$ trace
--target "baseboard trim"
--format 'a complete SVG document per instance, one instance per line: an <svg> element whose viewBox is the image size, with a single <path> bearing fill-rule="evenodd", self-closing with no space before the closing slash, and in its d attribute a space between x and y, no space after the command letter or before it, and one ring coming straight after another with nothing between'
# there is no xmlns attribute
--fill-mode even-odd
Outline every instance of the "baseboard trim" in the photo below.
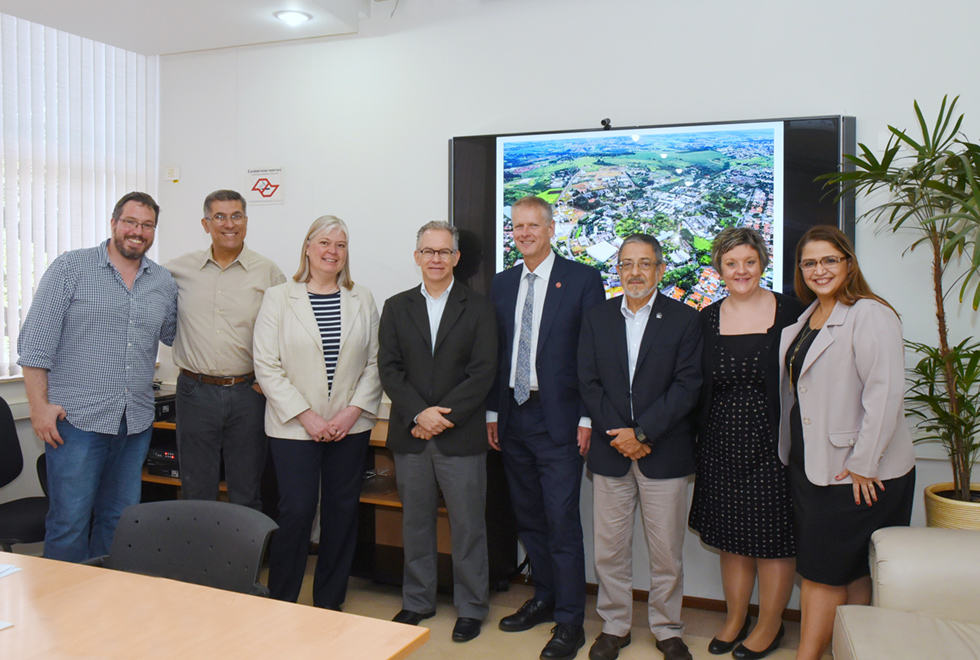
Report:
<svg viewBox="0 0 980 660"><path fill-rule="evenodd" d="M688 596L683 597L683 607L706 611L727 612L727 607L725 601L716 599ZM782 619L786 621L795 622L801 622L800 609L786 609L783 614ZM646 602L650 596L648 591L633 589L633 598L634 602ZM534 584L527 575L520 574L511 579L513 583L528 585ZM586 583L586 592L591 595L598 595L598 584ZM749 614L758 617L758 605L749 604Z"/></svg>

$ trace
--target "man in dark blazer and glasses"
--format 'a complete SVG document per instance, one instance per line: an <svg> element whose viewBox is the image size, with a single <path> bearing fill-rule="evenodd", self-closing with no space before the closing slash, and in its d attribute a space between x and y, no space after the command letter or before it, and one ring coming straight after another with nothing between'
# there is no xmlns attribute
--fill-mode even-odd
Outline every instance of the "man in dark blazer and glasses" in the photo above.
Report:
<svg viewBox="0 0 980 660"><path fill-rule="evenodd" d="M459 259L457 230L446 223L430 222L418 231L415 259L422 272L422 284L392 297L384 305L379 328L379 368L382 384L392 403L386 445L394 454L397 487L403 508L404 573L403 580L403 608L393 620L414 625L435 614L437 577L436 519L440 489L443 494L450 522L454 582L454 600L458 618L452 634L453 641L465 642L477 636L488 611L489 587L488 553L485 518L486 488L485 400L495 377L497 337L493 306L488 300L453 279L453 269Z"/></svg>
<svg viewBox="0 0 980 660"><path fill-rule="evenodd" d="M604 627L589 653L592 660L614 660L620 648L629 644L632 621L632 536L634 515L639 502L650 560L648 624L666 660L690 660L692 656L681 638L685 628L680 618L683 594L682 546L686 529L688 476L694 473L693 449L697 425L694 416L702 382L701 360L702 338L697 311L656 291L665 271L661 246L655 238L638 233L626 238L619 251L618 271L625 294L590 309L583 324L578 355L581 391L594 424L588 466L593 474L593 502L596 574L599 586L597 609Z"/></svg>

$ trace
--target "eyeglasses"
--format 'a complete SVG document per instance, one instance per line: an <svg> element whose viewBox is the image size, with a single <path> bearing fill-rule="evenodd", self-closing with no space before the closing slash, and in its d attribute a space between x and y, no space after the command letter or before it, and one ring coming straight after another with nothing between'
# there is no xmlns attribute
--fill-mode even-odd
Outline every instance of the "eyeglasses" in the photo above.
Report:
<svg viewBox="0 0 980 660"><path fill-rule="evenodd" d="M140 223L132 219L125 218L121 218L117 221L125 225L128 229L133 230L139 228L148 233L155 232L156 227L156 223Z"/></svg>
<svg viewBox="0 0 980 660"><path fill-rule="evenodd" d="M839 257L835 256L829 256L821 258L820 260L807 259L809 260L800 261L799 266L802 271L807 272L814 270L817 266L818 263L826 269L831 269L835 268L840 264L848 259L848 256Z"/></svg>
<svg viewBox="0 0 980 660"><path fill-rule="evenodd" d="M629 260L620 262L616 265L620 271L629 272L637 265L641 271L647 272L660 265L663 262L644 259L636 262Z"/></svg>
<svg viewBox="0 0 980 660"><path fill-rule="evenodd" d="M443 260L449 260L456 251L451 249L434 250L430 248L425 248L417 251L426 259L429 260L437 256Z"/></svg>
<svg viewBox="0 0 980 660"><path fill-rule="evenodd" d="M231 220L235 224L240 224L246 220L246 216L241 213L235 213L230 216L221 213L217 213L207 219L221 223Z"/></svg>

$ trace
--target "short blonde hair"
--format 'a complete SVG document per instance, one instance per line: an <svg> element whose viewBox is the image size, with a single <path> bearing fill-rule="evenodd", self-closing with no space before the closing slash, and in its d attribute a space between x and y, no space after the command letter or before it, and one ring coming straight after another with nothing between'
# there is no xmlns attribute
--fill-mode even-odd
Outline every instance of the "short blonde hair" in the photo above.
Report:
<svg viewBox="0 0 980 660"><path fill-rule="evenodd" d="M349 246L349 232L345 223L338 217L331 215L325 215L317 218L311 225L301 246L299 268L293 278L297 282L308 282L311 276L308 256L306 255L306 251L312 240L320 234L329 232L334 229L341 229ZM338 285L350 290L354 283L350 275L349 250L343 266L337 277Z"/></svg>

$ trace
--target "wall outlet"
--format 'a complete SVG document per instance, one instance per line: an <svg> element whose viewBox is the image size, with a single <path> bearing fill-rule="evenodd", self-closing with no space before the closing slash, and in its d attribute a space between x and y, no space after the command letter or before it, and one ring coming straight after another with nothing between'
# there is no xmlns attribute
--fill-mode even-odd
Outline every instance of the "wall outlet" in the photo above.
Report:
<svg viewBox="0 0 980 660"><path fill-rule="evenodd" d="M164 167L165 179L170 181L173 183L178 183L180 178L180 168L175 166Z"/></svg>

